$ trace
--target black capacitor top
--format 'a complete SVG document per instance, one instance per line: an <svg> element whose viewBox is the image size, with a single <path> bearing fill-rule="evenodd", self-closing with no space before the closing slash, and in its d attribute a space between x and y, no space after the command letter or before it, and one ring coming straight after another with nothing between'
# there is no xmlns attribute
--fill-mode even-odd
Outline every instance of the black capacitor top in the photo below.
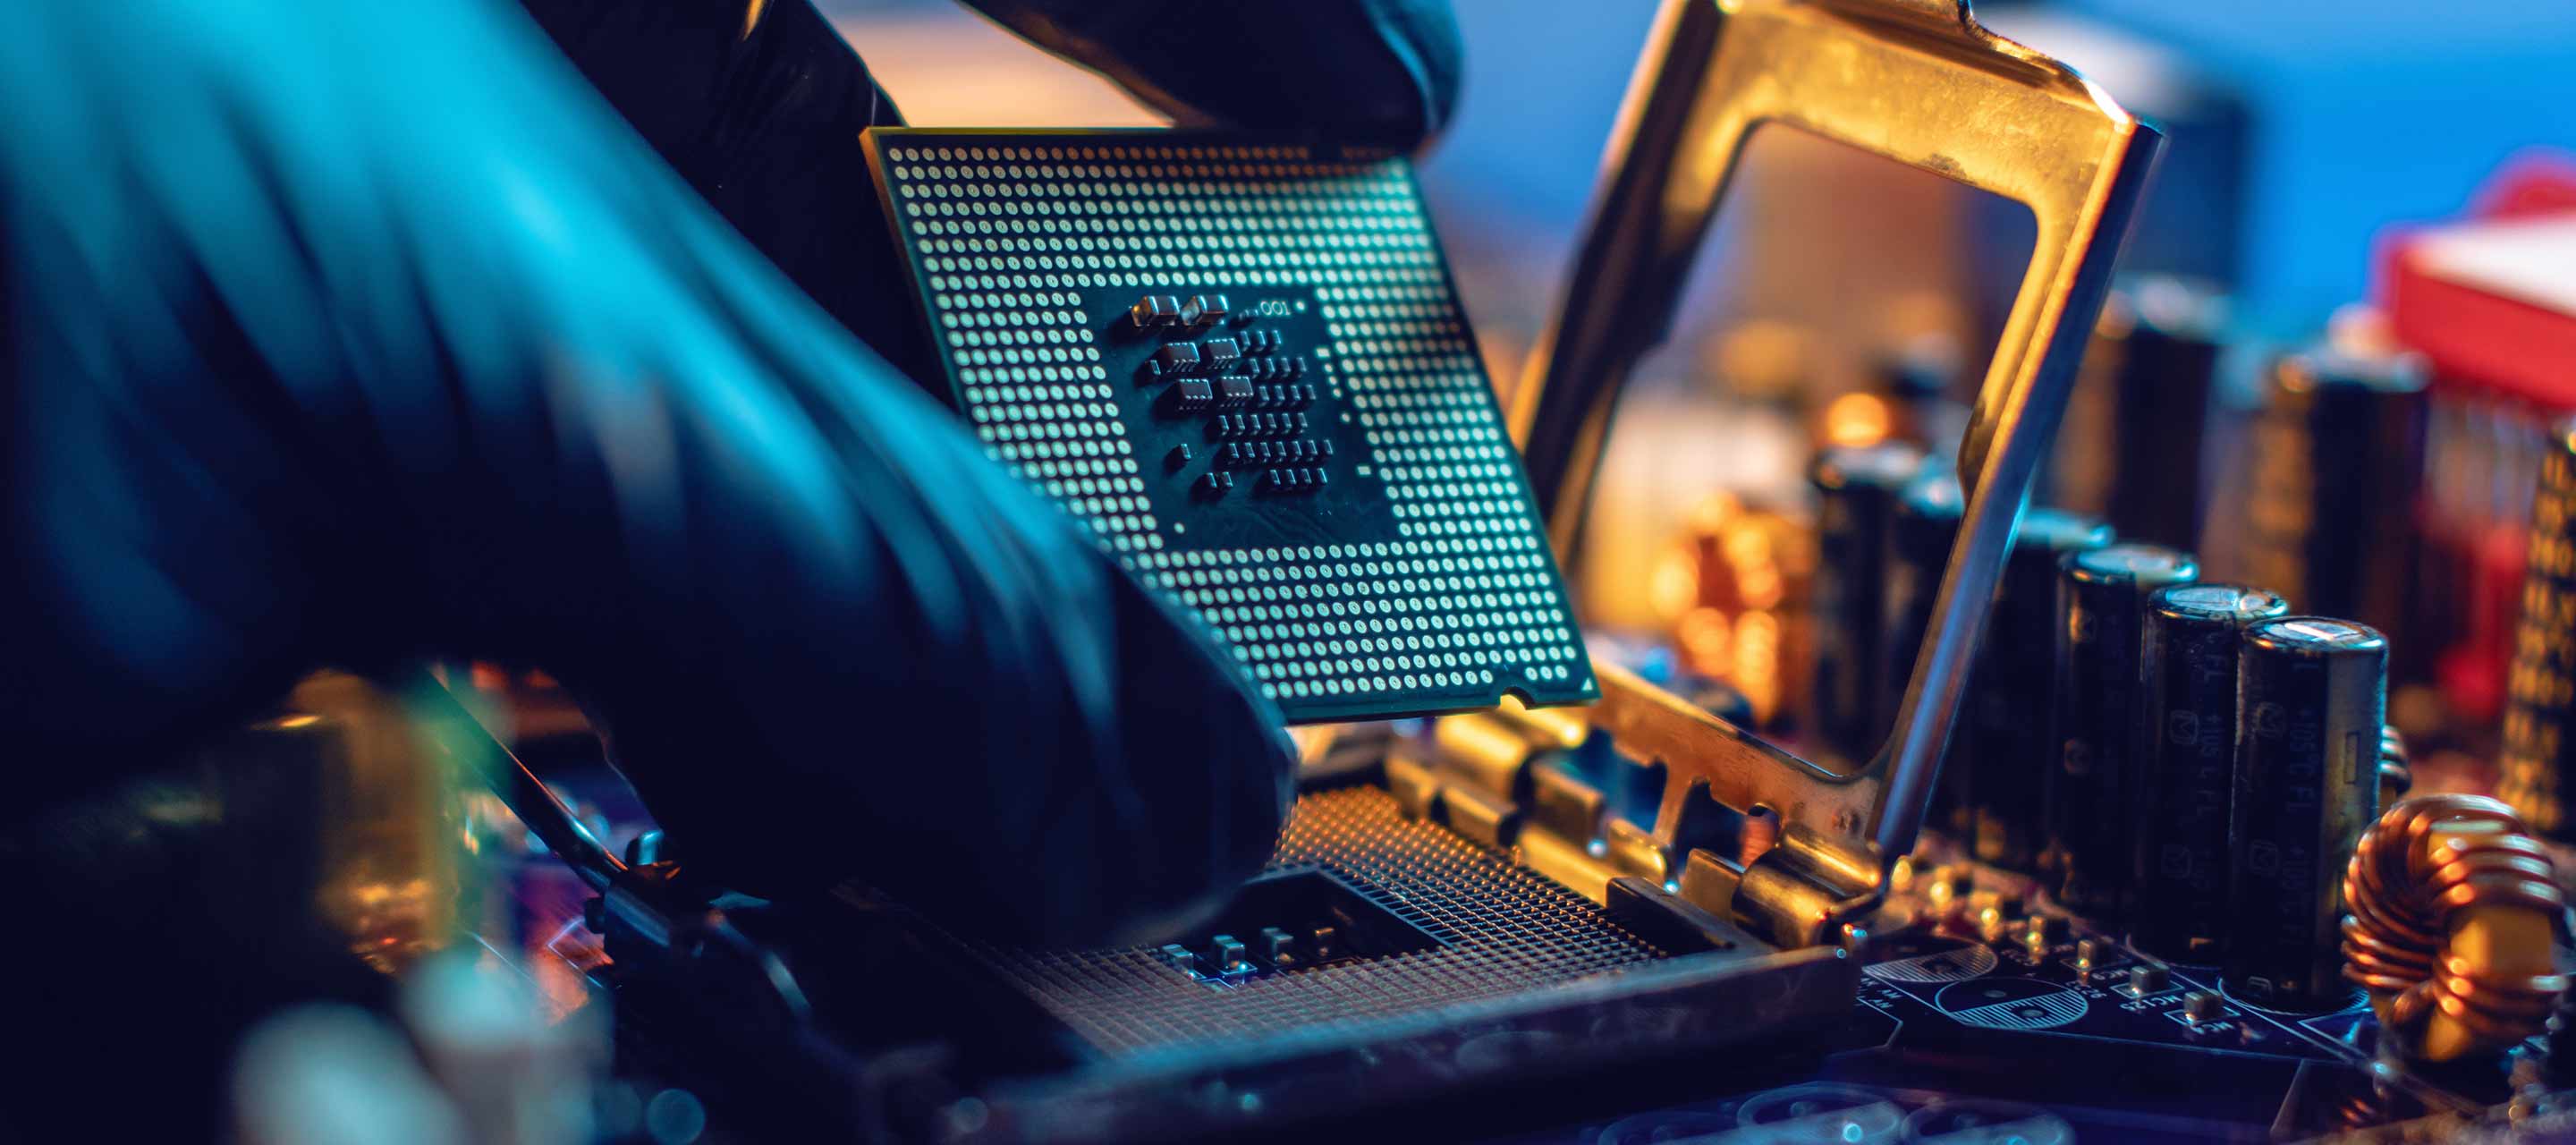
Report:
<svg viewBox="0 0 2576 1145"><path fill-rule="evenodd" d="M2096 519L2045 507L2025 511L2005 564L1985 636L1973 670L1961 750L1952 758L1966 769L1966 791L1974 809L1974 848L1977 859L2018 871L2037 872L2044 834L2046 774L2056 754L2050 743L2050 714L2054 707L2057 580L2064 556L2110 544L2113 531Z"/></svg>
<svg viewBox="0 0 2576 1145"><path fill-rule="evenodd" d="M2250 426L2250 494L2237 540L2243 551L2230 564L2258 583L2269 584L2319 614L2349 617L2397 633L2404 656L2428 655L2442 646L2433 634L2458 629L2458 622L2424 614L2425 609L2460 595L2423 591L2418 504L2423 478L2428 407L2428 375L2420 359L2405 354L2363 355L2325 348L2285 356L2273 365L2266 411Z"/></svg>
<svg viewBox="0 0 2576 1145"><path fill-rule="evenodd" d="M2108 462L2112 472L2104 496L2104 516L2123 537L2182 548L2198 544L2205 496L2207 425L2229 311L2228 298L2211 285L2173 276L2149 275L2125 282L2105 308L2087 357L2101 356L2111 384Z"/></svg>
<svg viewBox="0 0 2576 1145"><path fill-rule="evenodd" d="M1893 403L1899 415L1894 434L1937 455L1955 457L1968 419L1968 407L1951 396L1962 373L1964 354L1957 340L1943 333L1909 338L1872 362L1870 386Z"/></svg>
<svg viewBox="0 0 2576 1145"><path fill-rule="evenodd" d="M1888 670L1884 692L1894 701L1906 686L1964 515L1964 498L1959 480L1946 467L1936 464L1928 467L1902 491L1891 525L1886 554L1888 583L1885 588L1886 646Z"/></svg>
<svg viewBox="0 0 2576 1145"><path fill-rule="evenodd" d="M2243 626L2287 615L2288 601L2269 591L2232 584L2196 583L2167 587L2151 595L2141 630L2136 752L2131 764L2138 829L2133 858L2132 942L2150 954L2193 963L2213 963L2224 941L2230 886L2229 818L2234 779L2238 663Z"/></svg>
<svg viewBox="0 0 2576 1145"><path fill-rule="evenodd" d="M2339 1007L2351 994L2340 977L2339 929L2342 869L2376 811L2380 749L2385 713L2388 644L2378 631L2359 623L2316 617L2288 617L2247 626L2239 654L2236 774L2231 806L2232 892L2222 982L2231 994L2260 1006L2296 1010Z"/></svg>
<svg viewBox="0 0 2576 1145"><path fill-rule="evenodd" d="M1893 703L1883 698L1889 549L1899 503L1907 486L1923 471L1923 452L1903 443L1888 442L1866 447L1843 447L1824 450L1810 474L1818 496L1819 562L1813 579L1814 657L1810 724L1826 747L1846 760L1865 760L1889 732Z"/></svg>
<svg viewBox="0 0 2576 1145"><path fill-rule="evenodd" d="M2047 852L2057 875L2060 904L2102 922L2125 921L2131 888L2135 812L2130 761L2139 674L2140 629L2150 593L2197 579L2198 569L2191 555L2155 544L2120 543L2068 555L2059 587L2051 767L2047 776Z"/></svg>

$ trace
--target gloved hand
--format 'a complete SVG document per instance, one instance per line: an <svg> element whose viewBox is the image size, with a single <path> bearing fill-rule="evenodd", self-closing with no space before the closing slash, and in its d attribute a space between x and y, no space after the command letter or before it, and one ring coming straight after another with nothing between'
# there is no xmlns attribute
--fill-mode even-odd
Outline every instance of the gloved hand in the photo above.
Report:
<svg viewBox="0 0 2576 1145"><path fill-rule="evenodd" d="M801 0L534 0L537 21L496 0L317 5L276 0L0 4L0 392L0 531L10 568L0 620L0 722L19 805L86 787L230 720L316 663L372 664L429 652L545 666L574 689L611 730L616 758L703 874L757 894L802 889L854 874L961 926L1055 939L1131 934L1195 909L1263 861L1288 800L1290 755L1277 716L1197 621L1122 573L1075 523L985 458L952 419L861 342L889 349L907 305L857 153L856 128L893 117L856 58ZM1444 118L1455 76L1455 37L1437 6L1403 0L1197 5L988 2L997 17L1200 118L1304 123L1417 140Z"/></svg>

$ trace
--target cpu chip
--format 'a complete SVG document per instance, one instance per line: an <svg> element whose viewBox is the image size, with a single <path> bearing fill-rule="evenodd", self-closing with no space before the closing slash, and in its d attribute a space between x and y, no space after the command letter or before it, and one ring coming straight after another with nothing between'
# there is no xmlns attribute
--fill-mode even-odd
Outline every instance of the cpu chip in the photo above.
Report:
<svg viewBox="0 0 2576 1145"><path fill-rule="evenodd" d="M1085 522L1119 561L1202 614L1293 722L1381 718L1490 706L1508 694L1535 705L1590 701L1597 692L1568 596L1408 162L1400 157L1275 138L1192 132L958 132L876 128L864 142L926 325L926 362L987 450Z"/></svg>

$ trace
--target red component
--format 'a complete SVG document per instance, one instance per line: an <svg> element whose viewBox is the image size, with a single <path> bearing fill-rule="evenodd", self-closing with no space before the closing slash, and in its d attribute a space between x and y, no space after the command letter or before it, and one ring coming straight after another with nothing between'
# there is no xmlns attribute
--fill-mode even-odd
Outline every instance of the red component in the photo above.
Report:
<svg viewBox="0 0 2576 1145"><path fill-rule="evenodd" d="M2480 191L2465 219L2395 229L2383 236L2378 253L2378 305L2396 342L2427 357L2433 369L2436 401L2480 406L2498 398L2527 405L2525 415L2544 423L2576 410L2576 271L2576 259L2562 252L2576 246L2576 154L2530 152L2513 159ZM2428 538L2455 596L2455 639L2435 654L2432 678L2458 720L2491 728L2501 716L2524 575L2525 521L2437 518L2426 521Z"/></svg>
<svg viewBox="0 0 2576 1145"><path fill-rule="evenodd" d="M2379 300L2397 340L2431 360L2439 385L2466 385L2499 391L2558 411L2576 410L2576 313L2500 292L2441 272L2421 256L2427 240L2499 220L2527 220L2561 216L2576 224L2576 157L2559 153L2531 153L2515 158L2480 194L2469 221L2400 228L2381 242Z"/></svg>

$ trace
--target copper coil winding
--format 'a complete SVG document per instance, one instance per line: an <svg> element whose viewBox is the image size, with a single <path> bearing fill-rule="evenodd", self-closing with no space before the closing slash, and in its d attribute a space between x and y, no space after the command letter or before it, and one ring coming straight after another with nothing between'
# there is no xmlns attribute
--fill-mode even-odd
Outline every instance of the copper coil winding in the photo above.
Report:
<svg viewBox="0 0 2576 1145"><path fill-rule="evenodd" d="M2538 911L2554 931L2566 908L2549 856L2507 804L2483 797L2443 793L2407 799L2388 810L2363 836L2346 870L2343 945L2346 978L2380 996L2393 995L2388 1013L2398 1031L2419 1030L2435 1013L2451 1019L2488 1046L2504 1046L2542 1032L2569 980L2564 974L2510 974L2450 950L2452 924L2465 910L2494 906Z"/></svg>

